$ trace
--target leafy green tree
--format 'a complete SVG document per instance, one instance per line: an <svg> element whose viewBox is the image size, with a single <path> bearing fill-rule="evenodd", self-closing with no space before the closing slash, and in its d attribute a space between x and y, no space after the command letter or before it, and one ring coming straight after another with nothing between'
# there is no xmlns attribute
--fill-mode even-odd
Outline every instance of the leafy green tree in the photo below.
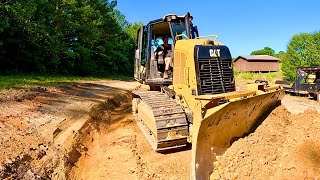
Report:
<svg viewBox="0 0 320 180"><path fill-rule="evenodd" d="M134 22L125 28L125 32L133 39L136 40L137 36L137 33L141 26L142 28L143 24L142 22L137 23L139 22Z"/></svg>
<svg viewBox="0 0 320 180"><path fill-rule="evenodd" d="M282 69L287 80L293 81L295 79L296 75L296 69L299 67L305 67L309 66L320 65L320 32L316 32L314 33L303 33L294 35L291 39L287 47L287 52L283 58L282 60L283 64L282 65Z"/></svg>
<svg viewBox="0 0 320 180"><path fill-rule="evenodd" d="M264 47L263 49L254 51L251 52L251 55L265 55L274 56L275 54L275 52L272 48L268 47Z"/></svg>

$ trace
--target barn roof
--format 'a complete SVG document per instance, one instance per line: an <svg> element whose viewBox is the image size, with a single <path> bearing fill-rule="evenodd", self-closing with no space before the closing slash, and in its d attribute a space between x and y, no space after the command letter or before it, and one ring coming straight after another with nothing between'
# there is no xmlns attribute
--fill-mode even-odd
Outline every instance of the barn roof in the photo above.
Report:
<svg viewBox="0 0 320 180"><path fill-rule="evenodd" d="M280 59L272 56L264 55L254 55L250 56L239 56L235 59L234 63L235 62L239 59L242 58L248 61L280 61Z"/></svg>

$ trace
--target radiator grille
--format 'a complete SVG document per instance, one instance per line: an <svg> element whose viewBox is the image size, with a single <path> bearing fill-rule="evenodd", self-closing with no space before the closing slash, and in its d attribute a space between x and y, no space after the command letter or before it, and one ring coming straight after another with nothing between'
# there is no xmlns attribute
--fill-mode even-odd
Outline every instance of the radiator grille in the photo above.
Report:
<svg viewBox="0 0 320 180"><path fill-rule="evenodd" d="M232 66L232 61L231 59L211 58L199 58L198 60L198 64L200 84L200 94L217 94L235 91L235 84Z"/></svg>

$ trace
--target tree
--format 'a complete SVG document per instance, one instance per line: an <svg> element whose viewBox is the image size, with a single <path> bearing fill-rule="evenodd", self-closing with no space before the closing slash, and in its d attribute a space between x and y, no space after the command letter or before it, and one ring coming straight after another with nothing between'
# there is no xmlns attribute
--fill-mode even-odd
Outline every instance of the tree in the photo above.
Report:
<svg viewBox="0 0 320 180"><path fill-rule="evenodd" d="M13 0L0 3L0 73L4 74L9 73L44 73L86 75L92 75L97 74L101 75L118 74L122 74L129 75L133 68L134 51L136 31L141 25L136 23L130 24L122 13L115 9L116 1L86 0L69 1L63 0L40 0L18 1Z"/></svg>
<svg viewBox="0 0 320 180"><path fill-rule="evenodd" d="M316 32L314 33L303 33L294 35L291 39L287 47L287 52L284 56L282 62L283 62L282 67L282 69L287 80L293 81L295 79L296 75L296 69L299 67L305 67L309 66L320 65L320 32Z"/></svg>
<svg viewBox="0 0 320 180"><path fill-rule="evenodd" d="M135 40L136 40L138 30L143 26L143 23L142 22L136 23L138 22L133 22L133 23L126 27L125 30L128 35Z"/></svg>
<svg viewBox="0 0 320 180"><path fill-rule="evenodd" d="M275 52L272 48L268 47L264 47L263 49L254 51L251 52L251 55L265 55L274 56L275 54Z"/></svg>

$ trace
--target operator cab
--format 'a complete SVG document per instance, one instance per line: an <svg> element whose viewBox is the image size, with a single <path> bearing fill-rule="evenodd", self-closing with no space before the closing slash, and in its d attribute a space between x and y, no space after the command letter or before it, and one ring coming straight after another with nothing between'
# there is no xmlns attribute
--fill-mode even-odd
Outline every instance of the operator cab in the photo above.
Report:
<svg viewBox="0 0 320 180"><path fill-rule="evenodd" d="M188 13L183 16L179 16L172 14L167 15L162 18L157 20L151 21L146 25L142 27L138 30L136 47L135 56L134 75L135 79L145 82L147 85L158 86L167 86L172 84L172 80L174 57L174 47L176 40L184 39L188 38L193 39L199 36L198 33L197 27L192 25L192 16ZM168 41L168 45L163 41Z"/></svg>

